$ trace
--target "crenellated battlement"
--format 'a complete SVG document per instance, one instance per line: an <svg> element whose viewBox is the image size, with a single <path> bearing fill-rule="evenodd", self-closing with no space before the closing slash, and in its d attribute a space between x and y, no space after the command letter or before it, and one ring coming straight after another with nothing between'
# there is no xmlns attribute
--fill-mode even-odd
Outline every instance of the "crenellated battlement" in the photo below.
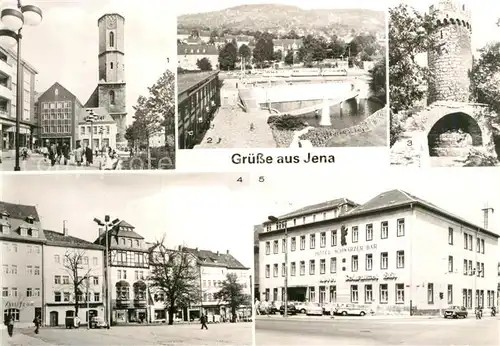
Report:
<svg viewBox="0 0 500 346"><path fill-rule="evenodd" d="M466 28L470 31L472 31L471 16L471 11L466 5L453 0L440 0L438 4L430 6L429 13L433 13L436 17L436 24L439 26L453 25L462 26Z"/></svg>

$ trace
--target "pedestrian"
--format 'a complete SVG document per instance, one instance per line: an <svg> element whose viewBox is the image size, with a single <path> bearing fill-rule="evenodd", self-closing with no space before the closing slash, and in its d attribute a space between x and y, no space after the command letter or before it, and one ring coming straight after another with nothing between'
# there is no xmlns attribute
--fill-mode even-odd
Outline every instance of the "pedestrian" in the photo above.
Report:
<svg viewBox="0 0 500 346"><path fill-rule="evenodd" d="M86 165L88 166L92 164L93 164L93 154L92 149L88 146L87 146L85 151Z"/></svg>
<svg viewBox="0 0 500 346"><path fill-rule="evenodd" d="M63 150L62 148L62 144L58 143L56 147L56 151L57 155L56 161L59 165L61 162L62 154Z"/></svg>
<svg viewBox="0 0 500 346"><path fill-rule="evenodd" d="M259 298L256 298L255 303L255 311L256 315L260 315L260 303L258 299Z"/></svg>
<svg viewBox="0 0 500 346"><path fill-rule="evenodd" d="M75 151L75 161L77 165L77 166L81 166L83 159L83 150L80 144L77 144L77 147Z"/></svg>
<svg viewBox="0 0 500 346"><path fill-rule="evenodd" d="M202 331L204 327L206 329L208 330L207 324L208 320L208 318L206 314L202 314L201 319L200 317L201 327Z"/></svg>
<svg viewBox="0 0 500 346"><path fill-rule="evenodd" d="M40 317L38 315L34 317L33 323L34 323L36 328L35 329L35 334L38 334L39 333L39 329L41 322Z"/></svg>
<svg viewBox="0 0 500 346"><path fill-rule="evenodd" d="M51 166L54 166L56 162L57 158L57 147L55 143L54 143L50 146L49 153L49 158L51 162Z"/></svg>
<svg viewBox="0 0 500 346"><path fill-rule="evenodd" d="M14 322L13 316L12 316L10 312L9 312L7 316L4 321L4 324L7 326L8 334L11 338L13 336Z"/></svg>

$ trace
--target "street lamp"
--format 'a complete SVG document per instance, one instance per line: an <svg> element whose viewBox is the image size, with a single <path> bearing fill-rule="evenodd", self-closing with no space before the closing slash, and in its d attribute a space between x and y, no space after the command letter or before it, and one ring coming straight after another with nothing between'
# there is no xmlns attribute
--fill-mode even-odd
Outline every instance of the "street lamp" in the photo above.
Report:
<svg viewBox="0 0 500 346"><path fill-rule="evenodd" d="M103 136L104 130L103 126L100 126L99 128L100 140L100 144L101 150L104 148L103 143Z"/></svg>
<svg viewBox="0 0 500 346"><path fill-rule="evenodd" d="M86 280L86 294L87 312L87 329L89 329L90 325L90 318L89 301L89 278L88 273L85 278Z"/></svg>
<svg viewBox="0 0 500 346"><path fill-rule="evenodd" d="M86 118L85 116L85 121L90 124L90 147L92 151L92 153L94 152L93 143L93 125L94 123L97 119L97 115L94 111L93 109L89 109L85 110L87 111L89 115Z"/></svg>
<svg viewBox="0 0 500 346"><path fill-rule="evenodd" d="M288 287L288 236L287 223L285 220L284 224L285 228L284 229L285 251L285 260L284 258L285 264L285 268L284 289L284 318L287 318L288 310L288 293L287 295ZM274 216L269 216L268 218L271 222L275 222L278 223L280 219Z"/></svg>
<svg viewBox="0 0 500 346"><path fill-rule="evenodd" d="M22 31L23 25L35 26L41 23L42 19L42 12L39 7L32 5L27 5L23 6L20 0L17 0L17 7L2 9L0 16L4 29L0 29L0 44L6 48L12 48L17 42L17 77L16 114L15 150L15 164L14 171L21 171L19 162L20 154L19 135L20 137L20 121L22 117L23 108L23 82L21 70L21 51Z"/></svg>
<svg viewBox="0 0 500 346"><path fill-rule="evenodd" d="M109 270L109 265L110 267L109 260L110 256L109 255L109 237L108 230L116 225L121 220L117 219L110 222L110 215L105 215L103 223L99 218L94 218L94 222L100 226L105 226L105 262L104 260L105 268L105 273L106 291L105 289L106 297L106 317L108 330L110 328L111 320L111 302L110 285L109 281L111 276Z"/></svg>

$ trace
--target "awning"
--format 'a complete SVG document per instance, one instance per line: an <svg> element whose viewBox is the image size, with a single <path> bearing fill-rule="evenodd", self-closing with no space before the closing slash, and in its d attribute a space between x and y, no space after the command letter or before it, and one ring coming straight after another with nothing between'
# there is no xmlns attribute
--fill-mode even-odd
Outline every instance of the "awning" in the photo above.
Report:
<svg viewBox="0 0 500 346"><path fill-rule="evenodd" d="M30 134L30 132L29 128L22 127L22 125L21 124L19 131L20 134ZM14 126L10 126L12 127L6 128L8 129L4 131L14 133L16 132L16 127Z"/></svg>

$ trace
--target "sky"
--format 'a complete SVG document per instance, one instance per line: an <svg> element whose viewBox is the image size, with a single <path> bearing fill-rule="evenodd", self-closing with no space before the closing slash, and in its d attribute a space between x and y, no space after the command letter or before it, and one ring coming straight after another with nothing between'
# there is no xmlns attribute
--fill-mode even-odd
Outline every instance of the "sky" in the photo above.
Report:
<svg viewBox="0 0 500 346"><path fill-rule="evenodd" d="M482 0L478 1L468 0L462 0L457 3L465 4L471 11L472 21L471 19L472 31L472 45L474 51L483 47L489 42L496 41L500 41L500 28L495 24L500 17L500 2L497 0ZM405 3L423 12L428 12L430 5L437 4L438 0L387 0L390 7L396 6L401 3Z"/></svg>
<svg viewBox="0 0 500 346"><path fill-rule="evenodd" d="M249 201L245 185L236 181L241 174L175 174L130 174L121 175L97 174L71 174L3 175L0 196L1 201L36 206L44 229L62 232L65 219L69 234L92 242L98 237L98 226L92 221L96 217L102 220L107 213L113 221L116 218L126 221L136 227L135 231L151 242L160 240L165 233L167 245L172 248L182 245L190 247L222 252L230 251L243 265L251 267L253 263L253 223L248 219Z"/></svg>
<svg viewBox="0 0 500 346"><path fill-rule="evenodd" d="M176 3L176 11L178 15L193 13L201 13L221 10L232 7L244 5L261 4L281 4L299 7L306 10L313 9L340 9L351 8L355 9L360 8L364 9L385 10L387 8L383 1L365 0L336 1L326 0L307 1L299 0L270 0L266 1L258 0L221 0L211 1L186 0Z"/></svg>
<svg viewBox="0 0 500 346"><path fill-rule="evenodd" d="M364 203L381 193L395 189L400 189L434 204L479 226L483 226L483 214L481 210L487 203L489 207L496 208L495 213L490 216L490 229L500 235L500 182L498 169L480 168L447 168L419 169L389 167L385 169L348 170L335 170L311 173L266 174L265 183L256 184L252 190L256 201L254 211L254 225L260 224L266 221L269 215L279 216L305 206L345 197L357 203Z"/></svg>
<svg viewBox="0 0 500 346"><path fill-rule="evenodd" d="M39 27L27 27L23 29L22 58L35 68L38 72L35 90L42 93L57 81L78 97L84 105L98 84L98 34L97 19L106 13L117 12L125 17L125 76L127 84L127 120L131 123L135 103L139 95L147 95L147 88L155 83L165 70L175 68L175 57L176 31L175 16L172 10L173 2L161 0L33 0L23 2L39 6L43 12L43 20ZM11 0L0 1L0 9L12 3Z"/></svg>

